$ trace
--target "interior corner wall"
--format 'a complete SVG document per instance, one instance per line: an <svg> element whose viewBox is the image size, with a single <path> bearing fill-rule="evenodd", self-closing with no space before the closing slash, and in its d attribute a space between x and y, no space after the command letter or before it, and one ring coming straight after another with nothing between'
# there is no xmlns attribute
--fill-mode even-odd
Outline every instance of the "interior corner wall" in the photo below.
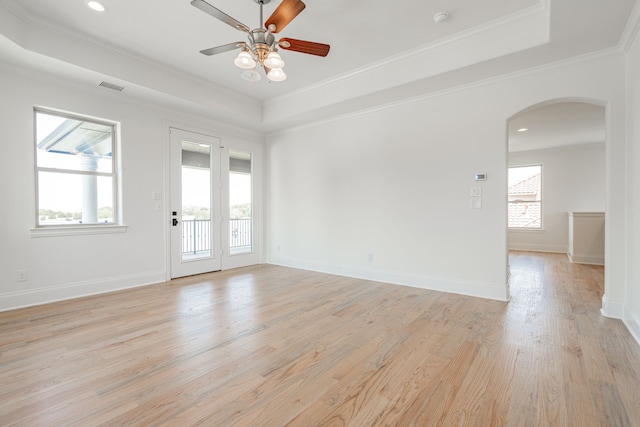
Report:
<svg viewBox="0 0 640 427"><path fill-rule="evenodd" d="M604 143L592 143L547 149L515 152L509 153L509 166L518 166L542 164L543 172L542 204L543 208L543 230L509 230L509 250L519 250L567 253L568 245L568 212L604 212L606 201L606 152Z"/></svg>
<svg viewBox="0 0 640 427"><path fill-rule="evenodd" d="M202 130L206 130L228 142L248 141L262 146L262 136L243 133L207 118L193 116L177 110L136 101L125 93L112 93L107 90L44 75L31 69L0 69L0 106L3 136L1 141L0 174L3 207L0 211L2 254L0 258L0 311L163 281L167 278L168 214L155 209L154 193L161 193L165 211L170 200L166 190L166 164L167 122L180 123ZM45 237L32 237L29 232L35 223L33 106L48 107L121 122L121 174L124 223L128 228L125 233ZM17 270L28 270L28 281L18 282Z"/></svg>
<svg viewBox="0 0 640 427"><path fill-rule="evenodd" d="M611 109L610 126L615 129L624 127L624 55L611 54L536 70L454 89L448 92L409 100L323 122L295 128L267 136L266 158L267 164L267 262L432 289L498 299L505 298L507 291L507 228L506 224L507 120L527 107L553 99L591 99L607 104ZM617 171L625 166L617 164L624 158L624 132L615 131L609 135L611 142L608 153ZM624 215L624 194L614 193L606 203L612 208L612 222ZM612 227L612 255L624 257L624 248L619 246L624 237L624 228ZM612 273L611 301L619 305L623 300L617 273ZM471 209L472 187L481 187L481 209ZM619 174L608 177L608 185L625 187ZM474 181L474 174L487 173L487 181Z"/></svg>
<svg viewBox="0 0 640 427"><path fill-rule="evenodd" d="M627 241L628 259L628 275L626 291L626 302L624 320L640 344L640 263L636 262L640 259L640 119L640 59L640 34L638 34L627 55L627 136L628 142L627 163L628 179L627 198L629 202L627 219L629 228Z"/></svg>

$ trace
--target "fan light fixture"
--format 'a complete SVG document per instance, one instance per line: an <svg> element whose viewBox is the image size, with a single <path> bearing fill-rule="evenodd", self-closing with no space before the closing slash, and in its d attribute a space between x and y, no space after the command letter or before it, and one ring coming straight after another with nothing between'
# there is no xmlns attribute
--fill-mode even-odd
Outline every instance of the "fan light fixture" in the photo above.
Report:
<svg viewBox="0 0 640 427"><path fill-rule="evenodd" d="M285 63L277 52L273 51L267 55L267 57L264 61L264 66L265 66L272 69L281 69L284 67Z"/></svg>
<svg viewBox="0 0 640 427"><path fill-rule="evenodd" d="M267 74L267 76L269 80L279 82L285 80L287 76L286 76L285 72L281 69L271 69Z"/></svg>
<svg viewBox="0 0 640 427"><path fill-rule="evenodd" d="M249 69L242 72L241 75L242 78L249 81L254 82L261 80L261 76L260 75L255 68L251 69Z"/></svg>
<svg viewBox="0 0 640 427"><path fill-rule="evenodd" d="M241 51L238 55L234 61L234 64L238 67L245 70L254 69L256 66L256 62L248 51Z"/></svg>
<svg viewBox="0 0 640 427"><path fill-rule="evenodd" d="M191 4L195 7L240 31L245 32L249 38L247 42L240 41L202 50L201 53L209 56L237 49L242 50L234 60L234 64L242 70L241 77L252 82L258 81L261 77L257 70L257 66L263 68L269 81L279 82L285 80L287 76L283 69L285 63L278 53L278 48L324 57L329 53L330 45L289 38L282 38L276 41L275 34L284 29L306 6L301 0L283 0L273 13L267 20L263 22L263 6L272 0L252 0L260 5L260 17L261 27L252 30L247 26L218 9L203 0L192 0Z"/></svg>
<svg viewBox="0 0 640 427"><path fill-rule="evenodd" d="M286 79L286 75L282 69L284 67L285 63L276 51L269 52L263 60L264 54L254 57L250 50L242 50L234 60L234 64L241 69L246 70L241 73L241 78L254 82L262 79L256 69L258 62L267 69L267 77L270 81L279 82Z"/></svg>

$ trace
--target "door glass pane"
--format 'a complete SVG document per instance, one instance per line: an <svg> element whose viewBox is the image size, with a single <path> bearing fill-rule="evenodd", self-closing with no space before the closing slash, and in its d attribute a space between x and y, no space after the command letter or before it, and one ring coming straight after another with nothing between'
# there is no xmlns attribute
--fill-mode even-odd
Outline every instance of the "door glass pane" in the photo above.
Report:
<svg viewBox="0 0 640 427"><path fill-rule="evenodd" d="M182 261L206 258L211 258L212 254L211 245L213 237L211 223L211 149L210 145L182 141L182 167L181 171L182 183Z"/></svg>
<svg viewBox="0 0 640 427"><path fill-rule="evenodd" d="M253 252L252 226L252 154L249 152L234 150L230 150L229 159L229 171L230 231L230 255L248 253Z"/></svg>

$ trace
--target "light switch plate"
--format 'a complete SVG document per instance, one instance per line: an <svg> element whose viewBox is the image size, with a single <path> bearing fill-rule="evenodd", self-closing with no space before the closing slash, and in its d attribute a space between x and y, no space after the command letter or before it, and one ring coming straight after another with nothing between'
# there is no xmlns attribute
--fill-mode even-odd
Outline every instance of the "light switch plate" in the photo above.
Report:
<svg viewBox="0 0 640 427"><path fill-rule="evenodd" d="M481 197L482 195L482 188L480 187L471 187L470 192L470 196L473 197Z"/></svg>
<svg viewBox="0 0 640 427"><path fill-rule="evenodd" d="M471 198L470 201L470 208L473 209L481 209L482 207L482 199L480 198Z"/></svg>

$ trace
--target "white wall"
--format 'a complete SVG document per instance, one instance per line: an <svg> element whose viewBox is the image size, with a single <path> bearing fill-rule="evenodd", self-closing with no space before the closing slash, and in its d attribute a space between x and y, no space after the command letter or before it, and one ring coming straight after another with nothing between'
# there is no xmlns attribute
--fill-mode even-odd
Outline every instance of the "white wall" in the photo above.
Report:
<svg viewBox="0 0 640 427"><path fill-rule="evenodd" d="M169 198L166 179L168 123L179 124L221 137L224 143L262 147L262 137L256 134L243 133L215 122L133 101L130 97L103 89L50 78L34 72L6 67L4 71L0 69L0 108L3 134L0 160L1 198L4 207L0 211L2 254L0 258L0 310L163 281L167 278L167 205ZM49 107L119 121L121 125L121 144L124 222L128 227L127 233L58 237L31 237L29 230L34 226L34 222L33 105ZM162 193L166 212L156 212L152 192ZM16 271L28 270L28 282L18 282Z"/></svg>
<svg viewBox="0 0 640 427"><path fill-rule="evenodd" d="M607 207L612 224L624 217L624 99L623 55L613 54L481 83L434 96L426 97L267 136L267 175L268 261L273 263L501 299L506 296L507 231L506 220L507 120L527 107L553 99L579 100L587 99L608 104L609 143L606 156L615 164L607 172L607 185L617 189L609 194ZM613 256L624 260L624 227L614 226L609 242L612 268L607 278L609 306L620 308L624 297L617 277L625 272ZM470 187L480 185L483 192L482 210L470 209ZM472 179L476 172L487 172L488 180L478 184Z"/></svg>
<svg viewBox="0 0 640 427"><path fill-rule="evenodd" d="M614 53L576 60L456 89L448 92L382 107L268 136L267 206L268 220L267 256L270 262L501 299L506 297L507 234L506 229L506 131L509 118L528 107L551 100L585 100L606 104L608 135L606 146L607 225L604 314L637 320L639 312L638 267L627 260L627 250L635 260L640 253L637 194L640 189L637 116L640 99L637 77L640 64L637 41L628 57L629 86L625 86L625 55ZM151 192L166 190L166 122L182 123L223 138L258 145L262 137L183 113L129 101L126 95L42 77L39 73L0 71L0 109L3 119L3 154L0 158L1 197L6 207L0 211L2 254L0 258L0 309L15 307L164 280L167 273L165 213L155 212ZM124 217L130 230L123 234L32 239L29 233L34 221L32 110L34 104L89 114L122 122L123 145ZM475 172L487 172L489 179L483 183L483 207L477 211L469 209L469 192ZM29 270L28 282L16 282L19 268ZM627 95L629 89L629 127L625 126ZM626 148L626 131L634 145Z"/></svg>
<svg viewBox="0 0 640 427"><path fill-rule="evenodd" d="M509 249L567 253L568 240L568 212L604 212L606 199L605 143L596 144L583 144L558 148L516 152L509 153L509 166L516 166L538 164L543 164L543 230L509 230Z"/></svg>
<svg viewBox="0 0 640 427"><path fill-rule="evenodd" d="M627 218L628 222L628 237L627 244L629 260L628 277L626 292L626 302L624 320L634 334L635 338L640 342L640 262L640 208L640 98L640 35L637 35L627 57L627 92L628 96L627 113L628 149L627 158L628 182L627 197L629 201L629 206Z"/></svg>

